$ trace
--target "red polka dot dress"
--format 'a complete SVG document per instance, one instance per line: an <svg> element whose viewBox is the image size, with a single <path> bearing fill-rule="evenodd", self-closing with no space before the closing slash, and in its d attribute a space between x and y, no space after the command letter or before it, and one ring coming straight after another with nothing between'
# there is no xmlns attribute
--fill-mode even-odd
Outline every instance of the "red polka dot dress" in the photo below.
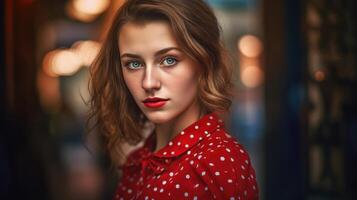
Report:
<svg viewBox="0 0 357 200"><path fill-rule="evenodd" d="M120 167L123 171L123 175L118 185L114 199L119 200L139 199L148 200L185 199L196 200L200 199L205 200L213 199L244 200L258 200L258 188L254 170L251 164L248 154L238 142L225 131L223 123L214 112L204 116L200 119L183 130L177 135L164 147L156 152L152 152L155 147L155 138L154 131L146 140L144 146L136 150L128 156L126 163Z"/></svg>

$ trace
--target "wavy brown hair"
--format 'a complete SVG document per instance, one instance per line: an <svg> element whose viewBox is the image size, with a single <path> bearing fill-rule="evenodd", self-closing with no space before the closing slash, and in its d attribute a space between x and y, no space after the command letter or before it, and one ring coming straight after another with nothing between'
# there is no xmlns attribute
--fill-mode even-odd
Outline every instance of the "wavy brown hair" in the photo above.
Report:
<svg viewBox="0 0 357 200"><path fill-rule="evenodd" d="M179 45L187 55L201 65L201 73L199 79L199 86L198 97L201 108L208 112L215 112L228 111L231 104L232 71L227 62L227 55L220 40L220 33L221 31L216 18L212 10L201 0L128 0L122 6L116 14L99 53L90 70L90 80L89 87L91 98L89 102L90 106L89 121L94 120L93 127L104 137L107 150L115 166L118 165L124 156L122 148L122 143L136 144L142 140L142 129L148 119L143 115L130 93L124 81L121 68L120 55L118 41L120 30L122 26L129 22L144 24L158 20L168 22Z"/></svg>

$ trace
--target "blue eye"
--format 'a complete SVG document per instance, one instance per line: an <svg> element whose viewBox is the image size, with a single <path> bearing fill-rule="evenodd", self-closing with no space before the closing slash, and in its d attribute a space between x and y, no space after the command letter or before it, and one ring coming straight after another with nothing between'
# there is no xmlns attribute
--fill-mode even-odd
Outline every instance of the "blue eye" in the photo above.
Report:
<svg viewBox="0 0 357 200"><path fill-rule="evenodd" d="M176 59L173 57L167 57L163 60L162 64L167 66L171 66L176 64L177 63L177 59Z"/></svg>
<svg viewBox="0 0 357 200"><path fill-rule="evenodd" d="M137 69L141 67L143 65L138 61L131 61L127 63L126 66L127 66L131 69Z"/></svg>

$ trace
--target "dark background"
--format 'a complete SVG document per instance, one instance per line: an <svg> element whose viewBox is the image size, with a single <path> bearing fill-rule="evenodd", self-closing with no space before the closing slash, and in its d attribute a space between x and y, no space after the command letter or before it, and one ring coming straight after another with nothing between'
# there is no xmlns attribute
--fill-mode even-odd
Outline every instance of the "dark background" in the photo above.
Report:
<svg viewBox="0 0 357 200"><path fill-rule="evenodd" d="M260 144L246 142L247 148L254 152L259 149L258 153L252 155L258 166L262 199L272 200L283 199L295 200L308 199L314 200L325 199L357 199L357 87L357 31L356 0L329 0L295 1L291 0L255 1L246 0L235 3L222 1L208 1L218 9L231 9L233 4L237 6L237 12L252 12L249 6L254 5L259 27L253 34L260 36L265 50L260 60L264 70L264 84L254 91L240 90L250 94L263 94L260 98L264 108L261 114L264 122ZM94 167L83 168L100 174L100 178L92 178L101 184L97 193L73 192L68 186L71 180L71 165L67 166L63 151L77 145L82 146L85 117L77 119L65 102L61 104L59 111L52 111L41 104L37 82L45 50L41 51L39 34L48 21L60 19L68 20L63 10L67 1L21 0L6 0L0 2L1 13L0 54L0 184L0 199L110 199L115 187L116 178L110 170L105 155L98 153ZM100 33L91 33L105 22L105 14L94 21L84 25L77 21L71 21L72 26L85 31L82 35L74 34L72 39L56 43L56 47L67 47L77 39L100 38ZM70 78L63 77L60 80L61 88ZM319 57L318 66L312 59ZM319 98L314 98L313 94L317 94ZM244 142L245 135L240 136ZM315 114L319 119L314 121Z"/></svg>

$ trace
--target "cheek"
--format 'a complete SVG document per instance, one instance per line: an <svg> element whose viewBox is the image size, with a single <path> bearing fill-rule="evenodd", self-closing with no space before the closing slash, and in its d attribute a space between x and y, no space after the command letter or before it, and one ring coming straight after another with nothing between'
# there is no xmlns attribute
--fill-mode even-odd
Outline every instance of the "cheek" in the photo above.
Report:
<svg viewBox="0 0 357 200"><path fill-rule="evenodd" d="M197 95L198 79L192 74L187 75L187 73L186 72L186 76L180 75L182 76L176 76L172 78L168 81L170 85L170 89L173 93L173 95L183 97L188 100L191 99Z"/></svg>
<svg viewBox="0 0 357 200"><path fill-rule="evenodd" d="M124 81L129 91L134 98L135 99L139 98L138 97L138 95L136 94L139 90L140 84L139 80L137 80L136 76L132 75L134 74L129 74L123 71L123 75Z"/></svg>
<svg viewBox="0 0 357 200"><path fill-rule="evenodd" d="M185 93L187 92L191 93L195 91L196 91L197 85L197 81L194 79L186 79L184 80L178 80L175 85L176 85L178 89Z"/></svg>

